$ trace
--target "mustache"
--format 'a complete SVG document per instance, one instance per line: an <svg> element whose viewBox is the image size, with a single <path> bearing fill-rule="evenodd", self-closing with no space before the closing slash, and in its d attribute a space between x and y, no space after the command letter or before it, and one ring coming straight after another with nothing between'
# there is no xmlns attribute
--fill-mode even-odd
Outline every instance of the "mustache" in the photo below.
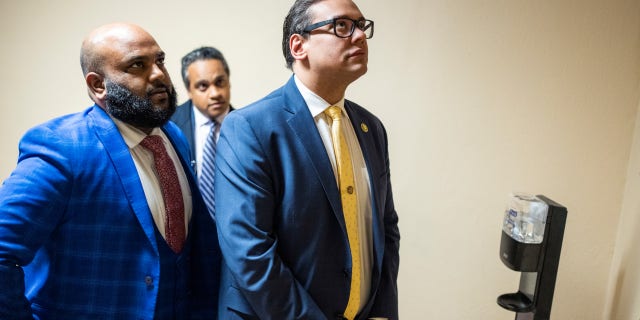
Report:
<svg viewBox="0 0 640 320"><path fill-rule="evenodd" d="M146 97L148 98L157 93L162 93L166 92L168 94L173 94L173 87L167 85L163 83L158 83L160 84L153 85L153 87L147 90L146 93Z"/></svg>

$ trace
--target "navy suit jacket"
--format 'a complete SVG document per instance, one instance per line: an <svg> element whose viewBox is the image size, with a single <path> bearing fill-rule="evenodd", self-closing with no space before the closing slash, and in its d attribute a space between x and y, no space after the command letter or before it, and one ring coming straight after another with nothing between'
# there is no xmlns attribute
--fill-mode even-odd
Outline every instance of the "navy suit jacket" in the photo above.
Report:
<svg viewBox="0 0 640 320"><path fill-rule="evenodd" d="M82 112L58 118L29 130L21 141L18 165L0 188L0 304L0 319L12 319L153 319L160 278L160 262L153 221L136 168L129 150L115 124L103 109L95 105ZM189 262L190 310L192 318L215 318L219 272L220 254L215 233L215 223L208 214L188 165L188 146L175 124L169 123L162 128L172 143L181 160L189 181L193 202L193 214L185 247L190 253Z"/></svg>
<svg viewBox="0 0 640 320"><path fill-rule="evenodd" d="M269 319L323 319L339 317L347 306L350 283L351 260L339 192L329 158L314 121L292 77L287 84L255 103L230 114L225 118L217 146L215 190L218 234L225 264L222 273L219 313L219 319L235 317ZM399 233L391 189L386 132L381 122L373 115L353 102L346 101L345 106L356 132L368 169L372 194L373 266L370 295L358 319L376 316L398 319L396 283L399 263Z"/></svg>
<svg viewBox="0 0 640 320"><path fill-rule="evenodd" d="M195 123L193 111L192 100L189 100L184 103L176 108L176 110L171 119L180 129L184 135L189 145L190 149L191 159L196 159L195 152ZM195 170L195 161L191 165Z"/></svg>

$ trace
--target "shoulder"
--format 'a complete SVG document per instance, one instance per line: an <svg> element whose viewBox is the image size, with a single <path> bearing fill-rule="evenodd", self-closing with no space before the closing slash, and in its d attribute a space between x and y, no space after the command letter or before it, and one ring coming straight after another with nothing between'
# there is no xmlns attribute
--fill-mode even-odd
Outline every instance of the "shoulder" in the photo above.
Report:
<svg viewBox="0 0 640 320"><path fill-rule="evenodd" d="M80 170L88 167L84 164L96 158L107 159L100 151L105 149L105 137L113 140L112 135L105 135L104 132L112 132L117 133L117 128L105 111L94 105L83 112L70 114L55 118L29 129L21 139L19 145L19 154L18 161L21 162L27 159L45 159L47 163L52 164L59 169L65 168L69 171Z"/></svg>
<svg viewBox="0 0 640 320"><path fill-rule="evenodd" d="M33 127L28 130L23 137L23 140L34 139L41 139L43 144L58 143L53 140L64 138L67 141L76 141L88 135L89 128L91 124L96 122L96 112L98 120L103 120L109 116L97 106L93 106L81 112L60 116L49 120ZM99 115L100 111L105 115Z"/></svg>
<svg viewBox="0 0 640 320"><path fill-rule="evenodd" d="M345 108L354 126L361 127L362 128L371 134L379 141L386 143L387 138L387 134L385 126L379 118L371 112L353 101L345 100Z"/></svg>
<svg viewBox="0 0 640 320"><path fill-rule="evenodd" d="M287 117L290 115L295 114L301 111L308 110L303 98L295 84L292 76L287 83L271 92L262 98L252 103L229 114L229 116L250 118L264 122L263 120L278 118L283 116Z"/></svg>
<svg viewBox="0 0 640 320"><path fill-rule="evenodd" d="M249 104L244 107L236 109L228 114L223 123L223 124L230 120L239 118L243 118L249 121L261 121L271 117L276 116L281 112L285 103L285 98L283 92L283 88L278 88L262 98Z"/></svg>
<svg viewBox="0 0 640 320"><path fill-rule="evenodd" d="M350 100L345 99L345 108L346 108L348 112L357 113L359 116L364 117L370 118L379 121L379 119L375 115L365 108L358 104Z"/></svg>
<svg viewBox="0 0 640 320"><path fill-rule="evenodd" d="M351 117L355 117L366 120L371 123L377 126L383 127L382 121L375 115L371 112L365 108L354 102L349 100L345 100L345 108Z"/></svg>
<svg viewBox="0 0 640 320"><path fill-rule="evenodd" d="M191 118L192 108L191 100L189 100L184 103L176 107L176 111L174 113L171 118L171 121L173 121L179 124L187 121Z"/></svg>
<svg viewBox="0 0 640 320"><path fill-rule="evenodd" d="M260 144L269 144L270 139L275 136L280 135L289 128L288 122L294 114L287 109L287 102L284 96L281 88L279 88L260 99L246 106L237 109L227 115L222 123L220 134L220 140L227 141L236 148L240 145L246 145L259 141ZM218 146L218 151L224 149L219 141Z"/></svg>

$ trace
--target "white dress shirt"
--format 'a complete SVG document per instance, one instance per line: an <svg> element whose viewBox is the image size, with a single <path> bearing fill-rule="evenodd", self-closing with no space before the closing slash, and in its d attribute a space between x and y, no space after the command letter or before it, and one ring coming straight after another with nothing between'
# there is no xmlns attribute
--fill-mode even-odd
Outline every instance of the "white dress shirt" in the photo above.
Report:
<svg viewBox="0 0 640 320"><path fill-rule="evenodd" d="M195 128L194 137L196 164L196 173L199 178L202 167L204 146L210 132L213 121L201 113L192 103L192 111L194 114L194 120ZM215 139L217 143L219 137L220 131L220 126L224 118L228 114L228 110L226 113L220 116L216 119L217 125L215 133Z"/></svg>
<svg viewBox="0 0 640 320"><path fill-rule="evenodd" d="M158 230L165 239L166 212L160 184L155 169L155 165L153 153L139 144L147 135L138 129L132 126L112 117L125 142L129 148L141 182L147 202ZM191 192L187 177L181 164L178 156L171 143L160 128L154 128L150 135L157 135L161 137L167 150L168 155L174 163L183 197L185 216L185 235L187 235L189 223L192 213L192 199Z"/></svg>
<svg viewBox="0 0 640 320"><path fill-rule="evenodd" d="M359 312L368 301L368 297L370 292L373 255L372 242L372 209L371 194L368 171L364 159L355 131L344 108L344 98L334 105L342 109L345 139L351 154L358 201L358 226L360 242L361 268L361 295ZM332 105L314 93L303 84L295 75L294 77L295 83L307 105L314 119L319 132L332 165L337 184L338 182L337 166L334 152L330 126L331 118L323 112Z"/></svg>

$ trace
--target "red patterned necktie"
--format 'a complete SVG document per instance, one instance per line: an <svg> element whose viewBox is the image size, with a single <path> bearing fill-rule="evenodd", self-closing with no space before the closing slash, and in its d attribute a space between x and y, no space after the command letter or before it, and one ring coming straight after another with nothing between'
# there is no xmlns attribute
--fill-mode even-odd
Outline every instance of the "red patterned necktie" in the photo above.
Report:
<svg viewBox="0 0 640 320"><path fill-rule="evenodd" d="M166 221L165 226L165 239L170 248L176 253L182 251L186 236L183 198L177 173L173 162L169 156L164 145L161 137L157 135L150 135L142 140L141 145L152 152L154 157L155 166L160 185L165 206Z"/></svg>

